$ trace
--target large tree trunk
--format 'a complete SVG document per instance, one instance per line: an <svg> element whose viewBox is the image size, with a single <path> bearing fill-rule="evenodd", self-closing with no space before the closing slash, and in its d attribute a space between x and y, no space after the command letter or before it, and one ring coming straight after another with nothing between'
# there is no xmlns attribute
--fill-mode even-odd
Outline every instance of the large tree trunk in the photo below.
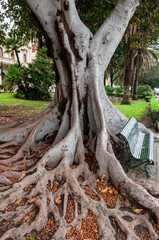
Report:
<svg viewBox="0 0 159 240"><path fill-rule="evenodd" d="M133 53L133 49L131 47L131 40L129 40L128 51L127 50L126 63L125 71L124 80L124 92L123 99L121 103L122 104L130 105L131 104L130 97L130 91L129 89L131 84L132 76L132 69Z"/></svg>
<svg viewBox="0 0 159 240"><path fill-rule="evenodd" d="M114 73L111 73L110 76L111 87L113 87L113 81Z"/></svg>
<svg viewBox="0 0 159 240"><path fill-rule="evenodd" d="M133 95L132 99L134 100L137 99L137 94L139 79L140 74L141 62L141 53L139 49L138 52L138 53L136 57L136 70L134 82L133 87Z"/></svg>
<svg viewBox="0 0 159 240"><path fill-rule="evenodd" d="M127 239L139 239L134 232L134 228L141 223L149 229L152 239L157 239L157 235L147 218L121 211L118 205L113 209L108 208L103 200L96 191L96 179L105 173L107 180L111 179L113 185L125 196L129 197L150 210L156 215L157 221L159 221L159 205L155 197L148 193L146 189L138 184L133 183L125 174L120 164L113 154L110 138L119 144L120 140L115 136L128 120L111 103L106 95L103 84L104 71L121 39L128 22L136 7L138 2L134 0L120 0L110 16L94 36L90 32L83 24L79 18L73 1L34 0L25 0L36 16L52 43L53 55L57 70L58 82L55 98L48 108L29 122L19 127L0 134L1 164L1 180L0 217L12 223L11 227L3 235L0 239L16 239L21 240L25 239L25 235L33 230L39 231L46 226L49 214L53 215L58 229L52 239L65 239L66 232L73 226L79 228L81 221L91 209L98 218L99 239L115 240L115 234L109 218L113 217L127 237ZM25 198L30 203L24 207L16 208L14 212L5 212L4 209L21 198ZM67 204L70 195L74 203L74 218L71 223L67 222ZM20 221L33 210L34 206L38 209L37 216L31 224ZM98 202L88 197L81 188L82 185L87 186L94 191L99 198ZM86 157L90 151L94 154L91 165L86 164ZM59 184L59 188L53 193L47 190L48 183L52 189L55 182ZM132 224L124 219L125 214L133 219ZM32 189L26 196L25 188L31 185ZM62 204L62 210L56 203L60 196ZM18 179L11 189L11 178ZM146 132L148 130L141 125L141 129ZM44 143L49 143L48 148L44 147ZM36 153L40 151L40 156ZM83 180L78 181L79 177Z"/></svg>

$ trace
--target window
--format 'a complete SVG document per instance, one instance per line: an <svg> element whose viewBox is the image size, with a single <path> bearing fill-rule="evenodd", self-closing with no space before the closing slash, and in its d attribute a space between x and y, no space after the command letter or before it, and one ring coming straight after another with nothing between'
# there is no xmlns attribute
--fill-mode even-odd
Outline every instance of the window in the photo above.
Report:
<svg viewBox="0 0 159 240"><path fill-rule="evenodd" d="M33 45L32 48L32 53L35 53L35 45Z"/></svg>
<svg viewBox="0 0 159 240"><path fill-rule="evenodd" d="M26 54L24 54L23 59L24 63L28 62L27 61L27 57Z"/></svg>
<svg viewBox="0 0 159 240"><path fill-rule="evenodd" d="M0 46L0 57L3 57L3 50Z"/></svg>

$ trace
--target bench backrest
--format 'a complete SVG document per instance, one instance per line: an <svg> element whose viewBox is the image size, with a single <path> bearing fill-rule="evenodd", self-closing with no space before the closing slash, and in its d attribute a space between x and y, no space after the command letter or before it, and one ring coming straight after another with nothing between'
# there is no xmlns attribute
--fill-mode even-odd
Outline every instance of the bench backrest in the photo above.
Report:
<svg viewBox="0 0 159 240"><path fill-rule="evenodd" d="M130 147L131 148L133 149L136 144L136 139L138 138L139 132L138 124L135 118L130 118L128 121L119 133L118 135L120 135L124 137L127 141Z"/></svg>
<svg viewBox="0 0 159 240"><path fill-rule="evenodd" d="M135 118L130 118L129 120L118 134L118 136L123 136L129 146L132 156L138 159L145 159L153 160L154 156L153 155L153 146L154 138L153 134L145 134L140 131L138 127L138 123Z"/></svg>

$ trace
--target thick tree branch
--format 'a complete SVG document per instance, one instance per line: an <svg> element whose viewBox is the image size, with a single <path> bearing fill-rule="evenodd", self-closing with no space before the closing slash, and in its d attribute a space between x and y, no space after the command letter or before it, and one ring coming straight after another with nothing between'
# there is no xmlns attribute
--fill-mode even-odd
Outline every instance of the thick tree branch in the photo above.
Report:
<svg viewBox="0 0 159 240"><path fill-rule="evenodd" d="M138 5L139 1L137 0L119 0L118 3L114 9L109 17L108 17L100 28L95 35L92 44L91 48L94 56L98 55L98 62L100 66L100 70L104 71L108 65L113 54L121 40L130 19L134 13L136 8Z"/></svg>

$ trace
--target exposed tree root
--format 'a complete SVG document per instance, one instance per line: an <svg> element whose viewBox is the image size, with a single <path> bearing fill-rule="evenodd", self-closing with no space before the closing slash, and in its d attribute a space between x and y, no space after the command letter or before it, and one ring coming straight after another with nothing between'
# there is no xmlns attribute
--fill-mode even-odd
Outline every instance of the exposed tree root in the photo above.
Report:
<svg viewBox="0 0 159 240"><path fill-rule="evenodd" d="M61 140L60 135L56 135L56 142L51 146L50 144L38 155L33 154L32 145L43 138L35 138L46 120L38 121L35 127L31 131L25 142L21 142L22 146L18 151L15 159L14 155L7 159L1 161L1 173L0 188L1 192L0 203L0 221L5 220L9 222L8 229L1 237L2 240L8 239L15 239L19 240L26 239L26 235L32 231L40 232L47 224L49 214L53 214L58 231L49 239L65 239L66 235L73 225L76 229L80 229L82 220L87 214L90 209L98 218L98 233L99 239L115 239L115 231L110 220L112 217L126 235L126 239L141 239L136 235L134 230L136 226L141 225L147 229L152 239L158 240L159 236L155 231L147 215L136 215L131 212L120 210L121 206L118 200L115 208L108 208L104 200L96 190L97 189L96 178L106 172L114 185L123 195L132 199L155 214L159 223L159 207L158 199L152 196L141 186L132 182L125 174L120 165L114 156L110 143L107 150L104 145L105 135L102 131L97 138L96 143L96 158L99 169L91 172L91 167L85 160L87 150L84 145L80 131L78 119L75 118L71 129L64 133ZM70 223L67 219L67 207L69 200L69 195L73 199L74 207L73 211L74 213ZM82 186L88 186L96 195L98 200L94 200L87 196ZM38 209L35 217L33 221L29 223L23 221L34 209ZM48 121L52 122L52 112L47 115ZM2 150L8 149L8 145L2 144ZM21 153L17 159L20 150L23 155L26 150L25 156L23 159ZM62 120L59 130L63 128L63 122ZM14 153L6 151L6 154L14 154ZM16 180L14 185L12 181L14 177ZM25 190L31 185L30 191ZM67 115L64 112L63 121ZM53 188L56 182L58 188ZM27 152L30 146L31 148L30 153ZM58 127L54 125L54 130ZM49 126L48 132L51 131ZM39 152L42 148L38 148ZM78 181L79 178L83 180Z"/></svg>

